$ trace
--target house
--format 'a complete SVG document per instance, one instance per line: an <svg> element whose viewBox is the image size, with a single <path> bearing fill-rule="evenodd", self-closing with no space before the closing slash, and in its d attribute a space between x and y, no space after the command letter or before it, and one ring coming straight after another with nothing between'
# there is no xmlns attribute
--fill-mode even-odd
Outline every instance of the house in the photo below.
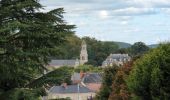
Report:
<svg viewBox="0 0 170 100"><path fill-rule="evenodd" d="M71 77L72 84L77 84L82 82L82 80L86 73L81 72L79 73L73 73L73 75Z"/></svg>
<svg viewBox="0 0 170 100"><path fill-rule="evenodd" d="M110 54L106 59L104 62L103 60L102 67L111 66L115 65L120 66L127 62L128 61L132 60L131 59L131 57L127 54Z"/></svg>
<svg viewBox="0 0 170 100"><path fill-rule="evenodd" d="M99 91L102 84L102 74L100 73L88 73L87 75L86 73L82 80L82 82L84 85L86 87L91 90L95 92L98 92Z"/></svg>
<svg viewBox="0 0 170 100"><path fill-rule="evenodd" d="M49 90L48 95L46 98L47 100L50 99L65 98L69 97L72 100L92 100L93 96L94 98L96 94L99 90L101 86L102 80L102 74L100 73L85 73L82 72L78 73L74 73L71 78L73 84L72 85L68 85L65 83L64 83L60 86L54 86Z"/></svg>
<svg viewBox="0 0 170 100"><path fill-rule="evenodd" d="M48 66L49 67L58 68L62 66L75 67L80 66L78 65L82 65L87 62L88 62L88 58L87 47L86 42L83 40L82 42L80 56L80 60L78 59L52 59Z"/></svg>
<svg viewBox="0 0 170 100"><path fill-rule="evenodd" d="M102 74L100 73L85 73L81 72L79 73L75 73L73 74L71 79L73 84L79 84L77 83L81 84L91 90L95 92L98 92L101 86L102 80Z"/></svg>
<svg viewBox="0 0 170 100"><path fill-rule="evenodd" d="M94 97L96 93L93 91L82 85L76 84L78 85L67 85L66 83L60 86L56 86L52 87L49 91L48 97L45 98L50 99L65 98L70 98L72 100L88 100L88 98L92 98Z"/></svg>

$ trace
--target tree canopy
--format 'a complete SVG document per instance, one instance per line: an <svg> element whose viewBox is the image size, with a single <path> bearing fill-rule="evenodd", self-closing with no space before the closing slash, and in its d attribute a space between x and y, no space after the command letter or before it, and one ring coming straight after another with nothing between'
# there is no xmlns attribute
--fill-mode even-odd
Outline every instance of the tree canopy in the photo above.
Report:
<svg viewBox="0 0 170 100"><path fill-rule="evenodd" d="M88 64L91 64L95 66L101 66L102 62L105 60L108 55L110 55L110 53L113 53L119 48L118 45L117 46L114 42L100 41L99 41L93 38L85 37L82 39L85 40L87 43L88 54L89 60Z"/></svg>
<svg viewBox="0 0 170 100"><path fill-rule="evenodd" d="M95 100L108 100L109 96L112 91L112 84L113 78L115 75L118 69L118 66L115 65L115 66L105 68L104 71L102 79L102 85L99 92L97 94L95 98Z"/></svg>
<svg viewBox="0 0 170 100"><path fill-rule="evenodd" d="M137 42L133 44L130 48L130 52L132 56L138 56L142 55L148 51L149 49L150 48L146 45L144 44L146 43L141 42Z"/></svg>
<svg viewBox="0 0 170 100"><path fill-rule="evenodd" d="M109 100L130 100L130 96L131 96L130 92L128 90L127 83L126 85L126 80L132 68L133 61L132 61L125 63L123 66L119 67L114 77L113 76L112 87L112 91L109 97Z"/></svg>
<svg viewBox="0 0 170 100"><path fill-rule="evenodd" d="M165 43L167 44L162 44L157 48L152 50L147 54L143 56L143 57L136 61L133 67L134 67L128 79L127 83L130 90L134 95L135 93L136 98L138 98L138 100L169 100L170 98L170 86L169 88L170 80L170 62L169 64L170 58L170 43Z"/></svg>
<svg viewBox="0 0 170 100"><path fill-rule="evenodd" d="M39 11L44 8L42 6L39 2L39 0L0 0L0 73L0 88L1 92L7 92L19 88L27 88L27 84L34 80L38 77L43 74L45 67L49 61L49 57L57 54L57 46L61 45L66 39L66 36L70 34L70 35L74 33L72 30L75 27L72 25L68 25L63 19L63 15L64 11L62 7L48 12L43 12Z"/></svg>
<svg viewBox="0 0 170 100"><path fill-rule="evenodd" d="M89 64L88 65L90 64L94 66L101 66L102 63L110 53L113 53L118 50L119 47L113 42L101 41L97 40L94 38L86 37L80 38L74 35L70 36L67 36L66 39L68 41L63 44L65 45L62 45L57 48L60 52L60 55L55 56L55 55L51 58L56 59L74 59L79 58L80 54L81 46L82 41L85 40L87 45L88 57L89 62L85 64Z"/></svg>

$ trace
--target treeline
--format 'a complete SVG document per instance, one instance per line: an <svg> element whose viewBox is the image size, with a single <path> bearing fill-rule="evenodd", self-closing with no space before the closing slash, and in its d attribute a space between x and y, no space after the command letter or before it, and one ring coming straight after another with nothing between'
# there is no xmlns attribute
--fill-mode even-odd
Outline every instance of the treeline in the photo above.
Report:
<svg viewBox="0 0 170 100"><path fill-rule="evenodd" d="M79 58L81 48L81 44L82 40L85 40L87 44L88 57L89 61L85 64L89 64L95 66L101 66L102 62L106 59L106 57L110 55L110 53L126 53L130 55L131 56L135 57L139 56L143 54L149 50L149 47L142 42L137 42L133 44L133 45L128 48L122 48L118 46L117 42L105 41L101 41L97 40L94 38L86 37L80 38L75 35L68 35L66 38L66 39L65 43L57 47L57 51L56 55L53 56L52 59L74 59Z"/></svg>
<svg viewBox="0 0 170 100"><path fill-rule="evenodd" d="M170 85L169 87L170 81L170 62L170 43L164 43L166 44L162 44L157 48L153 49L146 53L142 55L141 56L140 58L136 58L120 67L114 66L105 68L104 70L102 86L95 99L98 100L169 100L170 98Z"/></svg>
<svg viewBox="0 0 170 100"><path fill-rule="evenodd" d="M96 66L100 66L102 62L110 53L114 53L115 52L119 49L118 45L117 45L113 42L105 42L97 40L94 38L86 37L80 38L75 35L70 35L68 36L67 37L65 43L61 45L56 48L58 53L54 56L53 55L52 59L74 59L79 58L81 47L82 40L85 40L87 45L88 57L89 60L87 64L93 65Z"/></svg>

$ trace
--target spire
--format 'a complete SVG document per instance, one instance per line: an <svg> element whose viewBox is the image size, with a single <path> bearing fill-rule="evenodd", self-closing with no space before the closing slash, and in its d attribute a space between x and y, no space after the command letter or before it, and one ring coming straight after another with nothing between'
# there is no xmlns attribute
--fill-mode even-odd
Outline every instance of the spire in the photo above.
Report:
<svg viewBox="0 0 170 100"><path fill-rule="evenodd" d="M82 45L86 45L86 43L84 39L82 42Z"/></svg>

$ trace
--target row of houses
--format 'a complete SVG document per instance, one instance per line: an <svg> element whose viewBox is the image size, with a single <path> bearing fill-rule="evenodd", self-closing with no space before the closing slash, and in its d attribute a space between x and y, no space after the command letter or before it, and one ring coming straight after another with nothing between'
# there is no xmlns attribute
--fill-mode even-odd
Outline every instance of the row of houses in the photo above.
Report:
<svg viewBox="0 0 170 100"><path fill-rule="evenodd" d="M67 83L64 83L59 86L53 86L53 87L49 89L48 94L48 96L44 97L44 100L56 99L63 98L70 98L72 100L93 100L93 98L99 90L101 86L102 78L102 74L100 73L85 73L81 72L79 73L74 73L71 78L72 82L72 84L71 85L67 85Z"/></svg>

